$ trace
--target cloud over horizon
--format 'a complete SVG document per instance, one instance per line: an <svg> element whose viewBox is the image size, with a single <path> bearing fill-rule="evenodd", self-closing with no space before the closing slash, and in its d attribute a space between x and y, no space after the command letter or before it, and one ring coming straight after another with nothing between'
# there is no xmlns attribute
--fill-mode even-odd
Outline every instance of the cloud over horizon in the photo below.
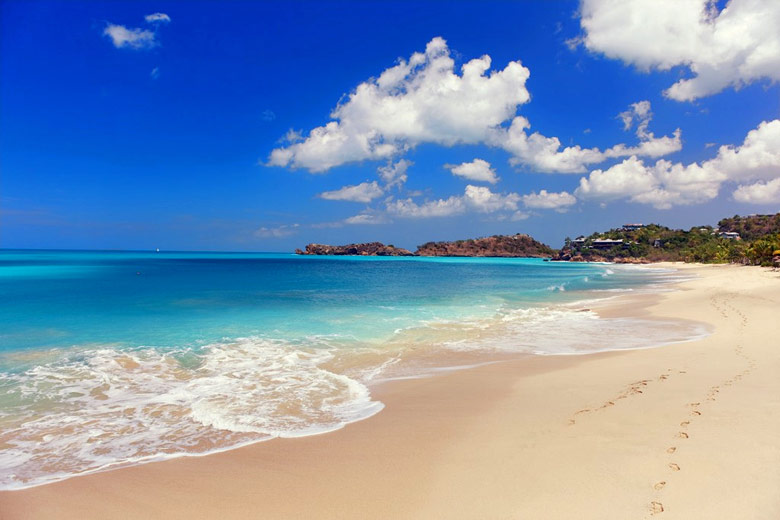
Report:
<svg viewBox="0 0 780 520"><path fill-rule="evenodd" d="M745 203L766 204L777 201L780 172L780 120L762 122L749 132L740 146L725 145L720 147L716 157L699 164L695 162L686 165L659 159L654 165L645 165L643 161L633 156L605 170L595 170L581 180L574 194L583 199L606 201L621 199L651 205L658 209L668 209L674 206L700 203L715 199L723 183L730 181L739 185L734 193L735 200Z"/></svg>

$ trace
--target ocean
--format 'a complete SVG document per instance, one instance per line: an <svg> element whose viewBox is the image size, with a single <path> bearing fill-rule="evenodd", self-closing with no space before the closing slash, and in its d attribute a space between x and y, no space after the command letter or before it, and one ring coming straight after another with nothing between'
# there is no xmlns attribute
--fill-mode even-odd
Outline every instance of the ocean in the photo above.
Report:
<svg viewBox="0 0 780 520"><path fill-rule="evenodd" d="M380 412L384 405L372 396L371 384L388 379L429 376L458 354L486 362L500 355L568 355L627 348L645 348L699 337L707 332L694 324L625 318L600 318L590 307L603 300L634 291L663 290L663 285L681 278L674 270L633 266L545 262L540 259L364 257L320 257L262 253L133 252L0 250L0 489L17 489L120 466L187 455L202 455L276 437L302 436L329 431Z"/></svg>

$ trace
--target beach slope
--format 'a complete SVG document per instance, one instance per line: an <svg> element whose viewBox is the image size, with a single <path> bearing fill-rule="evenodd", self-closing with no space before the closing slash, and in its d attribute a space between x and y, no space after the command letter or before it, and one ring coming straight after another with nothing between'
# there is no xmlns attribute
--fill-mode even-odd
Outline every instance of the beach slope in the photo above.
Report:
<svg viewBox="0 0 780 520"><path fill-rule="evenodd" d="M603 313L681 318L710 324L714 333L704 339L652 349L573 356L531 357L452 372L432 378L384 383L373 390L387 406L379 415L329 434L296 439L279 439L205 457L190 457L85 476L25 490L0 493L0 519L33 518L83 519L136 518L414 518L647 519L777 519L780 513L780 273L764 269L731 266L679 267L699 276L669 292L628 298Z"/></svg>

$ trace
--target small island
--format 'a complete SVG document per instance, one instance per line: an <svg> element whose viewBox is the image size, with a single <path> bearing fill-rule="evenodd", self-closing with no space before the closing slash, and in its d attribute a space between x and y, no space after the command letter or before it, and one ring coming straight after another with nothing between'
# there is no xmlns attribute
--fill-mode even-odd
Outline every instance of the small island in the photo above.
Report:
<svg viewBox="0 0 780 520"><path fill-rule="evenodd" d="M368 243L360 243L337 246L313 243L306 246L304 250L296 249L295 253L301 255L337 255L342 256L346 255L359 256L413 256L413 253L403 248L397 248L392 245L385 245L380 242L372 242Z"/></svg>
<svg viewBox="0 0 780 520"><path fill-rule="evenodd" d="M402 248L397 248L392 245L385 245L380 242L361 243L336 246L312 243L307 245L304 250L296 249L294 253L302 255L343 255L366 256L419 256L482 257L510 257L547 258L557 254L555 250L525 234L497 235L489 237L454 241L428 242L418 247L414 253Z"/></svg>

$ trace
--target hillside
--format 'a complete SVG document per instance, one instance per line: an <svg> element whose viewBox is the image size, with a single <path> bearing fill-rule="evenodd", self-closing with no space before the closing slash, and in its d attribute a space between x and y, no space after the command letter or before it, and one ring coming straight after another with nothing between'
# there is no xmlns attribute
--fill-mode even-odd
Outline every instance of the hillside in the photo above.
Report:
<svg viewBox="0 0 780 520"><path fill-rule="evenodd" d="M780 234L780 213L773 215L753 215L745 217L736 216L729 218L725 218L718 222L719 230L729 232L738 232L743 240L753 240L764 237L768 235L776 235Z"/></svg>
<svg viewBox="0 0 780 520"><path fill-rule="evenodd" d="M535 240L529 236L524 234L508 235L502 235L449 242L429 242L419 246L415 254L421 256L445 256L468 257L550 257L556 252L548 246Z"/></svg>
<svg viewBox="0 0 780 520"><path fill-rule="evenodd" d="M718 228L707 226L694 227L688 230L677 230L655 224L623 227L572 240L568 239L555 260L592 261L638 262L675 261L711 263L739 263L755 265L773 265L774 259L780 255L780 214L772 215L756 215L745 217L737 216L721 220Z"/></svg>

